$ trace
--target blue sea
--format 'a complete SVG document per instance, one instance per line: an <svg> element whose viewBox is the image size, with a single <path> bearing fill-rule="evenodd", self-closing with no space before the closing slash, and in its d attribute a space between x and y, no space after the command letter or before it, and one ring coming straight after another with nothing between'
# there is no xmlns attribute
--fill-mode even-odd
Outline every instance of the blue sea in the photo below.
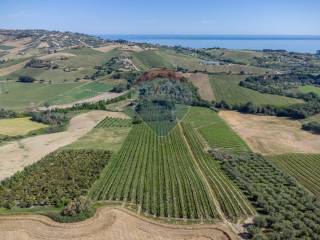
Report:
<svg viewBox="0 0 320 240"><path fill-rule="evenodd" d="M157 44L171 46L179 46L195 48L209 48L216 47L232 49L245 49L260 50L264 49L283 50L306 53L314 53L318 50L320 50L320 36L300 36L270 35L266 36L262 35L98 35L101 37L107 39L116 40L121 39L136 42Z"/></svg>

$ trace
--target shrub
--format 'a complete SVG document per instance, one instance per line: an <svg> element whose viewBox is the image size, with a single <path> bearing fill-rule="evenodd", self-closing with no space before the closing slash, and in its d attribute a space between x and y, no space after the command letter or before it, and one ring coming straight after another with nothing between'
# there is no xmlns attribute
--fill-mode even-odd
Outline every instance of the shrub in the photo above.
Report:
<svg viewBox="0 0 320 240"><path fill-rule="evenodd" d="M62 216L74 216L79 215L85 213L91 212L92 210L92 204L91 200L86 197L82 196L80 196L80 197L70 201L65 207L61 213Z"/></svg>
<svg viewBox="0 0 320 240"><path fill-rule="evenodd" d="M29 76L23 75L21 76L19 76L18 82L25 83L32 83L36 80L34 78Z"/></svg>

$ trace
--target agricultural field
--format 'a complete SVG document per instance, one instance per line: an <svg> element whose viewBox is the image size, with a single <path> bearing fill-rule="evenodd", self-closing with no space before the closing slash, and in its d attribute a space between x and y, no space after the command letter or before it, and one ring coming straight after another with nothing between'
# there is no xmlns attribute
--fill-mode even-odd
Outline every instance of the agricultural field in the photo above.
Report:
<svg viewBox="0 0 320 240"><path fill-rule="evenodd" d="M313 121L319 122L319 97L308 92L320 93L317 86L320 76L316 75L320 62L311 54L300 54L277 51L228 50L220 48L196 49L127 42L123 40L107 41L86 35L38 30L0 30L0 110L0 139L0 223L0 239L20 235L28 239L43 238L88 239L101 239L107 237L121 239L232 239L244 238L256 240L319 239L320 195L320 135L315 131L306 132L303 124ZM40 215L16 216L17 213L46 215L56 221L85 221L81 223L61 225ZM33 121L26 117L14 118L18 116L32 116ZM31 36L21 38L20 32ZM11 35L12 39L1 41Z"/></svg>
<svg viewBox="0 0 320 240"><path fill-rule="evenodd" d="M105 168L101 177L91 190L89 195L96 200L105 200L122 201L137 205L138 210L146 214L166 218L180 220L201 220L210 221L217 218L224 218L235 219L254 214L254 211L240 191L221 171L218 163L211 159L205 151L203 142L194 128L184 120L164 135L159 135L155 129L148 127L148 123L143 122L134 125L118 154L112 159L109 165ZM201 121L201 117L195 120Z"/></svg>
<svg viewBox="0 0 320 240"><path fill-rule="evenodd" d="M92 97L106 91L109 91L112 87L112 85L103 83L95 82L73 83L54 84L28 83L19 83L8 82L4 83L0 83L0 87L2 91L0 93L0 108L3 108L17 110L24 110L28 108L35 108L41 106L45 104L57 104L68 103L72 102L86 98Z"/></svg>
<svg viewBox="0 0 320 240"><path fill-rule="evenodd" d="M246 88L239 86L239 82L248 76L242 75L215 74L211 74L210 77L210 81L214 95L217 101L223 100L230 104L243 104L248 102L252 102L258 105L264 105L269 104L277 106L285 106L293 104L302 102L301 100L287 97L260 93L256 91Z"/></svg>
<svg viewBox="0 0 320 240"><path fill-rule="evenodd" d="M100 122L96 127L97 128L107 128L124 127L131 127L132 123L132 120L128 119L124 119L118 118L107 117L107 118Z"/></svg>
<svg viewBox="0 0 320 240"><path fill-rule="evenodd" d="M283 118L272 116L262 116L250 114L243 114L233 111L220 111L219 116L225 120L231 127L250 147L252 151L265 155L269 155L289 153L320 153L319 143L320 145L320 135L310 133L301 129L301 122L297 120L293 120L282 117Z"/></svg>
<svg viewBox="0 0 320 240"><path fill-rule="evenodd" d="M204 219L208 220L219 217L218 213L214 206L213 200L206 190L203 182L196 173L195 167L192 163L192 159L177 128L166 137L159 137L149 128L144 123L133 127L133 128L118 154L105 169L102 176L97 185L89 192L93 199L100 200L113 200L130 202L136 204L141 207L141 210L147 214L163 217L178 219Z"/></svg>
<svg viewBox="0 0 320 240"><path fill-rule="evenodd" d="M24 117L26 118L16 118L4 119L0 119L0 135L14 136L23 135L27 134L32 131L47 127L47 125L40 123L32 121L31 121L29 117Z"/></svg>
<svg viewBox="0 0 320 240"><path fill-rule="evenodd" d="M16 47L4 45L0 45L0 50L9 50L14 48Z"/></svg>
<svg viewBox="0 0 320 240"><path fill-rule="evenodd" d="M97 210L96 215L92 218L85 221L70 224L58 223L38 214L18 216L1 216L0 235L0 240L17 239L27 239L38 240L38 236L47 239L60 239L62 235L64 240L70 240L88 238L91 240L112 239L119 239L142 240L167 240L188 239L197 240L208 239L208 236L215 236L215 239L222 240L232 240L237 239L237 235L230 230L227 224L223 223L212 224L180 225L174 225L171 223L165 223L149 218L145 218L121 208L111 207L102 207Z"/></svg>
<svg viewBox="0 0 320 240"><path fill-rule="evenodd" d="M249 74L264 74L268 72L272 72L274 70L265 68L257 67L249 65L238 64L222 63L218 65L214 64L205 64L202 59L194 54L188 54L177 52L171 49L162 49L158 53L165 59L174 67L182 67L191 71L195 71L195 70L208 72L209 73L225 73L239 74L242 72ZM215 56L213 62L220 62L216 56ZM236 51L234 54L238 54ZM222 59L225 60L227 59Z"/></svg>
<svg viewBox="0 0 320 240"><path fill-rule="evenodd" d="M301 92L306 93L312 92L317 94L320 95L320 87L310 85L307 85L303 86L299 86L298 90Z"/></svg>
<svg viewBox="0 0 320 240"><path fill-rule="evenodd" d="M35 206L60 206L64 201L84 195L86 195L88 190L98 177L100 172L107 164L111 155L108 151L92 151L80 150L76 151L66 150L52 153L36 163L27 167L21 172L18 173L11 178L1 182L0 195L0 206L5 207L7 206L25 208Z"/></svg>
<svg viewBox="0 0 320 240"><path fill-rule="evenodd" d="M128 118L122 118L127 117L125 114L109 112L110 116L108 116L103 120L97 124L95 128L93 129L87 134L78 140L71 144L65 147L65 149L73 149L77 150L81 149L96 150L107 150L113 152L118 152L122 145L124 141L127 137L131 129L132 124L132 120Z"/></svg>
<svg viewBox="0 0 320 240"><path fill-rule="evenodd" d="M203 99L207 101L211 102L216 99L215 98L215 97L212 90L208 74L198 73L188 73L190 74L186 74L186 77L190 79L193 85L197 87L198 89L199 94L201 97Z"/></svg>
<svg viewBox="0 0 320 240"><path fill-rule="evenodd" d="M320 196L320 188L319 184L320 176L320 154L284 154L282 155L277 155L269 157L270 160L282 170L293 177L303 186L311 192L317 196Z"/></svg>
<svg viewBox="0 0 320 240"><path fill-rule="evenodd" d="M147 69L157 67L165 67L169 68L173 67L167 60L160 55L159 55L157 51L150 50L146 50L146 51L137 52L133 52L132 55L132 60L136 66L140 69Z"/></svg>
<svg viewBox="0 0 320 240"><path fill-rule="evenodd" d="M7 79L12 81L17 80L19 76L26 75L34 78L37 80L43 80L47 82L58 83L69 82L73 82L78 79L82 79L88 76L90 76L96 72L95 66L103 64L107 62L113 57L118 55L119 53L116 49L107 53L102 53L98 51L94 50L90 48L82 48L80 49L72 49L59 52L59 55L50 54L39 57L39 59L43 59L47 60L51 63L59 67L57 68L38 68L24 67L25 63L16 71L11 73L7 75L3 75L1 79L5 80Z"/></svg>
<svg viewBox="0 0 320 240"><path fill-rule="evenodd" d="M80 111L81 112L71 112L66 115L69 116L76 115L70 121L66 130L65 131L28 137L20 140L12 141L0 146L0 160L1 164L0 173L0 181L4 179L12 176L19 171L22 171L25 167L35 163L47 155L61 148L74 142L89 132L102 120L109 114L105 111L85 111L84 113Z"/></svg>
<svg viewBox="0 0 320 240"><path fill-rule="evenodd" d="M277 239L319 239L319 234L318 221L320 214L320 203L318 198L316 198L298 184L294 179L274 165L270 160L265 158L258 154L249 153L239 154L232 154L215 151L211 155L221 162L222 168L227 174L246 194L248 198L257 209L258 215L253 221L253 225L250 231L254 238Z"/></svg>
<svg viewBox="0 0 320 240"><path fill-rule="evenodd" d="M249 65L257 65L257 58L259 58L263 57L263 53L262 52L254 51L240 51L242 50L236 51L231 51L227 49L211 49L206 51L207 52L213 55L219 59L224 60L229 60L235 63L237 63Z"/></svg>
<svg viewBox="0 0 320 240"><path fill-rule="evenodd" d="M245 152L249 151L249 149L245 142L235 133L233 131L218 115L217 113L208 109L197 107L192 107L184 119L184 122L188 123L198 130L210 148L214 148L228 150L234 152Z"/></svg>

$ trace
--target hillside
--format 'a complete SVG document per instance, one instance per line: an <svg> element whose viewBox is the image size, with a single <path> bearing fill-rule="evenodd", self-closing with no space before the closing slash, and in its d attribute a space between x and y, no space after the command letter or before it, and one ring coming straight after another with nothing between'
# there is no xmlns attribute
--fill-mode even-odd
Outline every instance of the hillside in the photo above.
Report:
<svg viewBox="0 0 320 240"><path fill-rule="evenodd" d="M65 239L86 238L89 234L94 239L101 239L101 235L129 239L134 231L133 239L295 239L319 239L320 204L319 199L319 168L320 60L316 55L279 51L232 50L223 48L197 49L137 43L121 40L111 41L79 33L39 30L0 30L0 232L8 228L13 237L30 235L30 239L49 238L62 234ZM71 225L53 222L53 220L61 223L78 222ZM21 213L27 216L15 216Z"/></svg>

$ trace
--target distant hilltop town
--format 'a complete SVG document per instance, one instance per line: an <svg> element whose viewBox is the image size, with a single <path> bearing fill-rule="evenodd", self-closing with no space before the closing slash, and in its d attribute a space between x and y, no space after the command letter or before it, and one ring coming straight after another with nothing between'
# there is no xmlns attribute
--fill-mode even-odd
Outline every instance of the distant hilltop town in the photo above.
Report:
<svg viewBox="0 0 320 240"><path fill-rule="evenodd" d="M316 53L316 55L320 55L320 50L317 50Z"/></svg>

